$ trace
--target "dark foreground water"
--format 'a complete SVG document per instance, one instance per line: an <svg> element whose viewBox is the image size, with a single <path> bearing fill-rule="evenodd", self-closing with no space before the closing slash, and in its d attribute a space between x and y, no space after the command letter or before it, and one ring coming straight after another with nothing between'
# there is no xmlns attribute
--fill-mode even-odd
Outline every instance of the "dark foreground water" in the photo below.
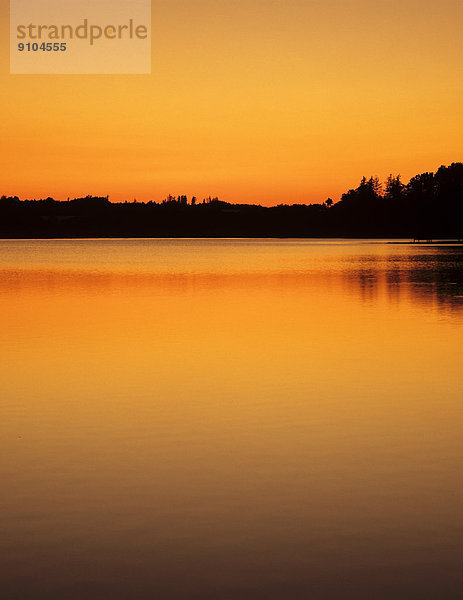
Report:
<svg viewBox="0 0 463 600"><path fill-rule="evenodd" d="M0 484L0 591L4 600L200 600L458 599L463 597L463 251L461 246L409 246L383 242L239 240L0 241Z"/></svg>

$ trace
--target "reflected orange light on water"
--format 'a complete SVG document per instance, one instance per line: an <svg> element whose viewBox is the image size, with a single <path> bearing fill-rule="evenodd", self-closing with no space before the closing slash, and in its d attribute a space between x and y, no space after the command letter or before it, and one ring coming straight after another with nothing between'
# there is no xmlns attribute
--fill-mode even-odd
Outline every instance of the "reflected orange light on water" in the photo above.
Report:
<svg viewBox="0 0 463 600"><path fill-rule="evenodd" d="M50 596L78 599L84 586L118 598L130 588L143 596L156 592L167 598L185 598L192 593L212 599L222 589L235 599L257 588L257 598L304 597L293 593L294 585L305 593L320 585L327 598L338 598L345 589L386 599L393 570L395 590L456 590L460 584L461 510L463 488L458 477L462 457L461 356L462 307L458 300L459 279L440 280L459 249L408 249L400 246L261 241L148 241L118 242L124 261L114 262L110 242L36 242L36 266L20 266L32 242L9 242L0 272L0 312L2 325L1 430L0 445L2 482L9 494L2 506L6 527L0 546L4 589L43 590ZM49 243L62 263L52 266L47 256ZM227 255L224 272L215 265Z"/></svg>

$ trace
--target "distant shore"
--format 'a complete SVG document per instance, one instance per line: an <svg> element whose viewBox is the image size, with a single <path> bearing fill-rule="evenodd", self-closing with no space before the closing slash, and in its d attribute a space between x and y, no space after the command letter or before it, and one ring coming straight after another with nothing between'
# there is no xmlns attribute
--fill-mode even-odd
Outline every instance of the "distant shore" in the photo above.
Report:
<svg viewBox="0 0 463 600"><path fill-rule="evenodd" d="M328 240L332 241L336 240L349 241L349 240L360 241L384 242L385 244L394 245L416 246L420 245L444 245L463 246L463 240L428 240L418 241L379 237L350 237L328 236L321 237L313 236L293 236L289 237L285 236L240 236L237 235L233 236L81 236L27 237L0 237L0 242L11 241L57 241L61 240L65 241L80 240L84 241L99 240L169 240L218 240L222 239L229 240L263 240L267 239L278 240L308 240L319 241Z"/></svg>
<svg viewBox="0 0 463 600"><path fill-rule="evenodd" d="M452 163L449 167L441 166L436 173L423 173L411 178L407 185L399 177L390 176L384 185L375 177L362 178L359 186L344 193L338 203L329 198L321 204L281 204L270 207L252 204L233 204L209 197L200 200L193 196L169 196L160 202L132 202L112 203L108 196L100 197L89 196L59 201L52 198L28 200L21 200L18 196L0 198L0 238L7 239L39 238L43 239L72 238L297 238L396 239L422 244L447 243L458 244L463 238L463 163Z"/></svg>

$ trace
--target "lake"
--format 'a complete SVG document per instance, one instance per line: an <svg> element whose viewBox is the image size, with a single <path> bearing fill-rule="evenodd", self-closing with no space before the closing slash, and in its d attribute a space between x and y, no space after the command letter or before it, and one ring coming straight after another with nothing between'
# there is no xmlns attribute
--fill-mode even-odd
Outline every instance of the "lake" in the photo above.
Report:
<svg viewBox="0 0 463 600"><path fill-rule="evenodd" d="M2 356L0 382L0 589L5 600L126 600L130 599L205 600L455 599L463 597L463 345L463 247L346 240L151 240L106 240L0 241L0 311Z"/></svg>

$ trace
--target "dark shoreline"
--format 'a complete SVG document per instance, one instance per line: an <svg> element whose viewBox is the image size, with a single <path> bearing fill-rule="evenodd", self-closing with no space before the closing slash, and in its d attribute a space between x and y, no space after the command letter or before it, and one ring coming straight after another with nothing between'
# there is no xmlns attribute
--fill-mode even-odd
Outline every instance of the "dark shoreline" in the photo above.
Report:
<svg viewBox="0 0 463 600"><path fill-rule="evenodd" d="M13 241L72 241L126 240L263 240L267 239L272 240L302 240L323 241L327 240L332 241L338 240L343 241L361 241L384 242L385 244L402 245L463 245L463 241L452 239L420 240L412 240L408 241L401 238L394 239L392 236L379 237L365 236L359 237L355 236L325 236L321 237L317 236L252 236L248 235L238 236L224 236L220 235L216 236L160 236L76 236L20 237L0 237L0 242Z"/></svg>
<svg viewBox="0 0 463 600"><path fill-rule="evenodd" d="M86 197L58 201L52 198L33 200L21 200L18 196L0 198L0 239L177 238L225 238L326 239L330 238L361 239L409 240L413 243L431 244L438 243L459 243L463 238L463 163L454 163L447 167L441 166L436 173L423 173L414 177L406 185L397 177L389 176L384 188L377 178L363 179L358 187L343 194L341 200L335 203L329 198L322 204L283 204L268 207L254 204L233 204L209 197L200 201L195 197L169 196L161 202L110 202L109 197Z"/></svg>

